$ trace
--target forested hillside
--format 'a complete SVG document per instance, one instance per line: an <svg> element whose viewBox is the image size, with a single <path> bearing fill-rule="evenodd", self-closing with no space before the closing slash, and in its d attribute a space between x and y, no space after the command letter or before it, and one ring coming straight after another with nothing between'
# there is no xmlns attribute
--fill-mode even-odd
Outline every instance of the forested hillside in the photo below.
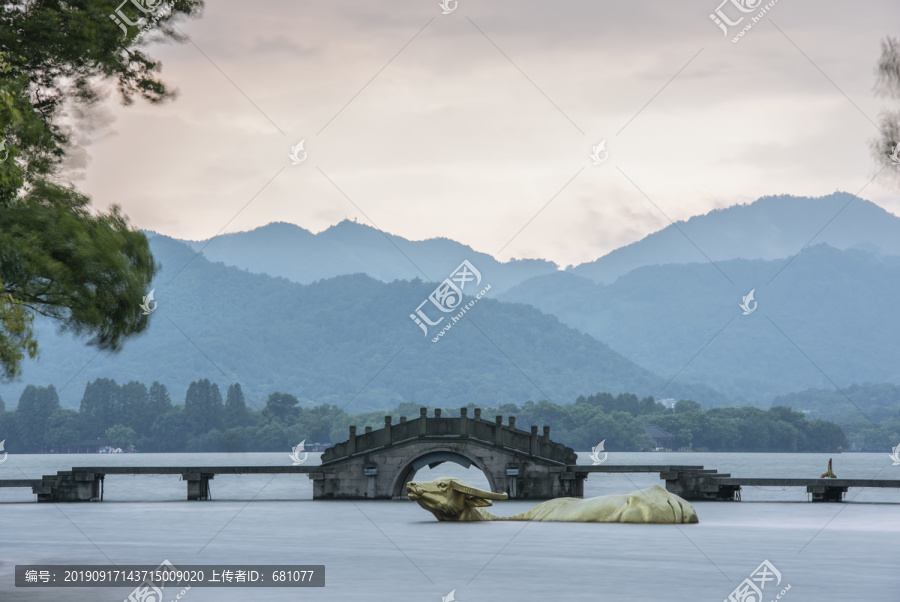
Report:
<svg viewBox="0 0 900 602"><path fill-rule="evenodd" d="M130 341L119 355L100 354L69 335L55 333L46 321L37 322L41 344L41 360L26 362L21 380L0 386L0 395L7 400L17 400L26 384L55 385L64 406L77 408L87 382L110 377L119 382L164 380L173 396L181 398L192 381L207 377L224 389L239 382L248 400L261 405L273 390L295 394L305 406L335 403L351 412L395 406L404 402L431 405L503 404L545 399L560 401L602 390L698 400L704 404L728 402L726 397L704 386L674 383L629 361L595 338L578 332L530 306L487 299L465 298L473 306L434 344L435 326L426 338L410 317L437 285L416 280L383 283L364 275L341 276L307 286L210 262L179 241L153 235L150 248L162 268L154 281L156 306L146 332ZM466 288L465 293L481 291L490 283L485 276L478 289Z"/></svg>
<svg viewBox="0 0 900 602"><path fill-rule="evenodd" d="M401 416L416 417L419 413L418 403L403 403L393 409L364 413L346 412L335 404L304 407L294 395L272 392L264 404L254 408L247 405L240 385L229 385L224 399L219 387L205 378L190 384L182 404L173 403L164 384L132 382L121 385L110 379L99 379L87 385L78 410L60 408L55 388L27 386L15 411L4 412L0 404L0 440L7 439L10 453L65 451L71 443L100 440L120 449L133 444L142 452L285 451L301 442L338 442L346 440L349 426L381 428L387 413L397 422ZM484 418L516 416L518 428L528 430L530 426L550 425L552 439L584 452L604 441L606 452L652 450L657 444L644 427L653 424L675 436L672 447L707 451L779 452L840 451L848 445L843 430L832 422L806 419L803 414L780 406L766 411L755 408L722 408L703 411L695 401L681 400L670 409L650 397L640 398L631 394L599 393L560 405L545 401L482 407ZM442 407L446 416L459 416L459 407ZM479 405L470 403L466 407L473 409ZM431 416L435 406L428 406Z"/></svg>
<svg viewBox="0 0 900 602"><path fill-rule="evenodd" d="M604 342L633 361L660 374L680 374L685 380L702 382L735 398L768 404L776 396L809 387L827 389L862 382L900 382L900 320L894 319L896 301L900 296L900 258L856 250L839 250L823 244L807 248L791 260L743 260L650 266L636 269L607 286L565 272L533 279L500 296L501 300L527 303ZM744 316L739 304L754 289L753 312Z"/></svg>

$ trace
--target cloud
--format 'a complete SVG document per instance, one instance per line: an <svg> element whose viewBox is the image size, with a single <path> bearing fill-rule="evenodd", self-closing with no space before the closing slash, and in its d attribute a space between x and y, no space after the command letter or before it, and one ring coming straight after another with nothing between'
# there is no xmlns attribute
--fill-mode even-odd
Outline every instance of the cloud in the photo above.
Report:
<svg viewBox="0 0 900 602"><path fill-rule="evenodd" d="M716 3L703 0L612 4L582 1L558 5L505 1L488 4L461 1L453 15L441 15L436 3L396 2L389 9L370 3L332 2L251 4L210 2L202 19L181 26L196 45L158 45L149 50L163 62L163 78L181 91L178 100L161 106L120 108L109 99L109 114L117 120L117 135L86 143L93 157L83 186L100 206L118 201L139 226L190 239L208 238L229 222L226 232L286 219L316 232L346 217L371 218L379 227L411 239L445 236L494 254L532 219L503 255L547 258L564 265L589 260L668 224L617 170L617 166L674 220L770 194L822 195L839 188L855 192L875 173L866 146L875 132L865 115L876 117L884 102L871 95L883 23L896 21L900 8L886 0L874 2L860 16L834 0L810 6L780 2L767 18L778 24L759 23L737 45L725 40L708 17ZM896 194L876 181L864 191L868 198L898 212ZM590 166L589 148L607 137L611 160L602 166ZM302 166L289 166L287 151L302 138L310 155ZM559 190L582 166L585 171L564 191Z"/></svg>

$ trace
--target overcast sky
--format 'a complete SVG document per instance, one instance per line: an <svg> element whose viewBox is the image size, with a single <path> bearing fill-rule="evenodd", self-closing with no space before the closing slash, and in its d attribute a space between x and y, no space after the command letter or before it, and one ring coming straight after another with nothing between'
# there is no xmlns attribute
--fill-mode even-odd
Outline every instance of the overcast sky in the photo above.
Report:
<svg viewBox="0 0 900 602"><path fill-rule="evenodd" d="M708 18L721 0L614 2L606 0L543 2L462 0L445 16L437 0L376 2L316 1L252 2L210 0L202 18L181 24L191 43L150 46L151 54L163 62L162 78L179 92L177 99L160 106L120 106L113 95L92 117L89 137L80 139L89 154L76 182L101 208L118 202L136 226L181 238L200 239L284 220L318 232L348 217L411 239L449 237L500 258L542 257L564 265L589 261L678 220L771 194L822 195L841 190L857 194L878 170L868 152L880 111L898 107L873 93L875 65L884 36L900 34L900 2L873 0L861 5L827 0L780 0L735 44ZM860 195L900 215L900 199L887 180L874 180ZM593 146L605 139L609 156L598 166L589 157ZM287 154L303 139L307 160L294 166ZM733 20L742 14L730 2L721 9Z"/></svg>

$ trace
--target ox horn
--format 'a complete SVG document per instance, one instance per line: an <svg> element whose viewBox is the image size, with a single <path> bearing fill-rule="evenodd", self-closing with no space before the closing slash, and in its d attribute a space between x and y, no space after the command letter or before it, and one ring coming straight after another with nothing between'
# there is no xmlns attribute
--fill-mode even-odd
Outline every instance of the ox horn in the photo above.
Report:
<svg viewBox="0 0 900 602"><path fill-rule="evenodd" d="M488 491L484 491L455 481L451 481L450 486L458 492L479 497L484 499L493 500L504 500L508 499L508 494L504 493L495 493Z"/></svg>

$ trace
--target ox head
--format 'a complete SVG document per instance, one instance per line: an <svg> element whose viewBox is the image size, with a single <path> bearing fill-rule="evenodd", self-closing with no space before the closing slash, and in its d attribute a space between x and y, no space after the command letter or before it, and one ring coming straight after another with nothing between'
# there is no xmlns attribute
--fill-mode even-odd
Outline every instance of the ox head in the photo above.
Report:
<svg viewBox="0 0 900 602"><path fill-rule="evenodd" d="M495 493L477 489L456 478L450 477L443 477L430 482L417 483L411 482L407 484L407 492L410 500L414 501L430 512L439 520L443 521L466 520L478 520L473 508L493 505L491 500L505 500L509 496L505 493Z"/></svg>

